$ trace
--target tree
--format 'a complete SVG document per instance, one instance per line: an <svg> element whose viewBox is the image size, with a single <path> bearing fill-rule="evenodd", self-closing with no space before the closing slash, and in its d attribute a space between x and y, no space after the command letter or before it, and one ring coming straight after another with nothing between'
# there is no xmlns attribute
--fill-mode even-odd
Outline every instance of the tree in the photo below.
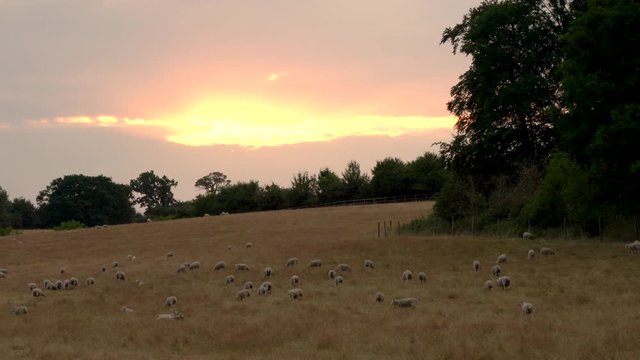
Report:
<svg viewBox="0 0 640 360"><path fill-rule="evenodd" d="M21 228L19 229L27 228L27 229L36 227L39 223L36 214L36 209L33 203L27 199L21 198L15 198L12 202L9 210L10 216L11 226L15 228Z"/></svg>
<svg viewBox="0 0 640 360"><path fill-rule="evenodd" d="M340 179L333 171L328 168L320 169L317 179L317 195L319 202L324 203L328 203L338 201L343 199L344 193L344 186Z"/></svg>
<svg viewBox="0 0 640 360"><path fill-rule="evenodd" d="M217 194L221 189L230 185L231 181L227 179L227 176L220 172L216 171L208 174L199 179L195 182L195 187L202 189L208 194Z"/></svg>
<svg viewBox="0 0 640 360"><path fill-rule="evenodd" d="M258 205L261 210L274 210L286 208L287 204L287 199L288 195L286 190L277 185L273 183L264 187L260 190L259 195Z"/></svg>
<svg viewBox="0 0 640 360"><path fill-rule="evenodd" d="M57 225L62 222L74 220L79 221L88 226L107 224L114 224L129 223L132 219L135 212L132 206L132 191L129 186L115 183L110 178L103 176L68 175L61 178L54 179L44 190L40 191L36 199L41 217L42 225L49 227Z"/></svg>
<svg viewBox="0 0 640 360"><path fill-rule="evenodd" d="M258 181L252 181L246 182L239 182L233 185L223 188L216 197L216 201L219 203L223 210L221 211L232 212L248 212L258 210L259 193L260 189Z"/></svg>
<svg viewBox="0 0 640 360"><path fill-rule="evenodd" d="M370 179L368 175L361 172L360 166L358 162L352 159L347 165L347 167L342 174L342 181L344 185L345 199L351 199L364 198L369 195L369 191Z"/></svg>
<svg viewBox="0 0 640 360"><path fill-rule="evenodd" d="M381 197L404 195L408 192L408 180L406 172L406 167L403 161L397 158L388 158L377 162L372 171L372 175L371 184L374 196L383 196Z"/></svg>
<svg viewBox="0 0 640 360"><path fill-rule="evenodd" d="M452 99L447 105L450 112L459 117L455 126L456 134L451 143L441 143L441 151L447 166L462 175L470 175L476 184L485 185L492 176L515 174L523 165L545 162L549 153L556 143L552 123L551 110L559 107L559 84L556 74L556 67L562 56L560 39L572 15L571 6L565 0L507 0L503 1L485 1L479 6L470 10L461 23L444 31L441 43L451 42L454 54L459 51L471 57L472 62L470 67L451 90Z"/></svg>
<svg viewBox="0 0 640 360"><path fill-rule="evenodd" d="M409 186L409 191L414 194L434 194L440 191L445 180L445 171L442 159L436 154L428 152L413 161L406 164L406 170Z"/></svg>
<svg viewBox="0 0 640 360"><path fill-rule="evenodd" d="M306 172L298 172L293 178L291 182L291 187L289 191L289 201L291 206L295 207L312 205L317 202L316 194L317 192L317 182L315 176L311 176Z"/></svg>
<svg viewBox="0 0 640 360"><path fill-rule="evenodd" d="M7 192L0 186L0 228L6 227L10 225L10 214L9 212L11 204Z"/></svg>
<svg viewBox="0 0 640 360"><path fill-rule="evenodd" d="M166 207L176 202L171 189L179 184L177 181L167 178L164 174L161 178L153 172L155 171L148 171L143 173L142 173L135 179L130 181L130 185L133 191L142 194L135 200L135 204L139 204L146 208L147 211L156 207Z"/></svg>

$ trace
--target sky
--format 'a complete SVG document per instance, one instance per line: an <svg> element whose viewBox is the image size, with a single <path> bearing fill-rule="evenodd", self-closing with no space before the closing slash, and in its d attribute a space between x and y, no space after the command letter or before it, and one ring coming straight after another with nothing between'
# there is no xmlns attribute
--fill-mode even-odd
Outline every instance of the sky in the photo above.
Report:
<svg viewBox="0 0 640 360"><path fill-rule="evenodd" d="M450 141L455 120L446 108L451 88L469 65L468 57L453 54L451 44L440 45L443 30L460 22L469 9L480 4L480 0L437 1L433 0L286 0L0 0L0 186L13 198L22 197L33 200L54 178L75 174L110 176L117 183L127 183L147 170L179 181L173 192L178 200L190 200L201 192L193 186L197 179L214 171L224 172L232 182L255 180L264 185L290 186L292 176L303 170L315 175L325 166L340 174L353 159L367 172L380 160L391 156L410 162L428 151L437 152L436 141Z"/></svg>

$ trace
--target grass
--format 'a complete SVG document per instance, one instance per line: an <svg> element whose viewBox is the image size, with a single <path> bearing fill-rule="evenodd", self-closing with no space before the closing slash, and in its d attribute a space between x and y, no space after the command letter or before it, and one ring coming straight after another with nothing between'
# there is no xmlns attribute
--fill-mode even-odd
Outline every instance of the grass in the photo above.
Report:
<svg viewBox="0 0 640 360"><path fill-rule="evenodd" d="M32 231L0 238L0 266L11 271L0 283L0 359L260 359L264 358L323 359L636 359L639 345L640 257L628 254L620 243L569 242L540 239L530 242L514 239L395 235L377 240L377 222L387 220L406 222L430 211L428 202L265 212L73 230L68 232ZM271 266L274 270L272 296L251 298L239 303L234 297L240 285L224 286L224 278L238 262L247 263L253 270L236 274L239 285L248 279L260 284L262 267ZM503 268L513 281L512 290L484 292L481 285L489 278L489 267L501 252L510 256ZM68 278L78 276L83 284L75 290L47 293L47 298L31 298L26 283ZM155 314L171 311L162 304L169 295L178 296L178 309L187 317L182 321L155 321ZM354 271L345 275L345 283L338 288L326 278L327 270L339 263L350 263ZM304 300L295 303L287 297L288 279L293 274L300 274ZM427 272L427 284L404 283L399 279L404 269ZM549 246L557 250L557 256L526 261L527 249ZM397 309L388 304L393 297L418 297L419 303L416 309ZM101 274L100 267L118 259L127 275L126 282L116 282L113 268ZM179 263L200 260L202 269L182 274L174 273ZM523 299L533 303L536 308L532 316L523 316L518 305ZM28 316L14 316L10 311L14 305L28 305ZM323 259L322 269L305 269L304 264L312 258ZM365 271L361 265L366 257L375 260L377 270ZM302 262L292 269L284 266L287 259L296 255ZM383 305L372 301L376 291L384 292L387 299ZM222 271L210 270L217 261L224 260L229 268ZM473 259L481 260L482 270L475 274L471 269ZM88 275L97 278L94 288L83 285ZM136 312L125 315L118 309L125 304ZM175 251L175 258L163 258L168 251ZM135 261L126 260L129 253L138 257ZM135 285L135 279L144 279L144 285ZM252 248L243 247L250 240Z"/></svg>

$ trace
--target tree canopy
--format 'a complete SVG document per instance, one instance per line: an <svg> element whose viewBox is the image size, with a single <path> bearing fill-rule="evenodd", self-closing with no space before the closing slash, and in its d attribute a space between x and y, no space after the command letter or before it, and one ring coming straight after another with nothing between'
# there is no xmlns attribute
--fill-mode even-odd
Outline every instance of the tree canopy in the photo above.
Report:
<svg viewBox="0 0 640 360"><path fill-rule="evenodd" d="M141 205L146 208L147 211L153 208L170 206L176 202L173 193L171 189L179 184L176 180L170 179L164 175L161 177L155 174L154 171L148 171L140 174L137 178L130 181L130 186L133 191L142 194L135 199L135 203Z"/></svg>

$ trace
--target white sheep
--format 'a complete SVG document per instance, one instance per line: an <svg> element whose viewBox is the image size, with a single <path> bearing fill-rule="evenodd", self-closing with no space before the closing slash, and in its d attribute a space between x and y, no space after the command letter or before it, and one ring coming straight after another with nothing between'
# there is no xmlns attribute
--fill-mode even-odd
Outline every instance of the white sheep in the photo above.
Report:
<svg viewBox="0 0 640 360"><path fill-rule="evenodd" d="M264 281L258 288L258 295L266 295L271 293L272 285L273 284L269 281Z"/></svg>
<svg viewBox="0 0 640 360"><path fill-rule="evenodd" d="M638 254L640 251L640 242L639 240L635 240L635 241L625 244L625 246L630 252L634 254Z"/></svg>
<svg viewBox="0 0 640 360"><path fill-rule="evenodd" d="M532 240L536 238L536 237L537 236L530 232L525 232L522 234L522 238L526 240Z"/></svg>
<svg viewBox="0 0 640 360"><path fill-rule="evenodd" d="M491 271L492 276L496 277L497 278L501 276L502 270L500 266L500 265L495 264L497 265L492 266Z"/></svg>
<svg viewBox="0 0 640 360"><path fill-rule="evenodd" d="M225 285L229 285L230 284L235 283L235 277L232 275L228 275L227 277L226 275L225 281Z"/></svg>
<svg viewBox="0 0 640 360"><path fill-rule="evenodd" d="M127 257L128 261L129 259L130 261L135 259L135 256L134 256L130 254L128 254Z"/></svg>
<svg viewBox="0 0 640 360"><path fill-rule="evenodd" d="M123 271L120 271L116 272L116 279L118 280L125 281L126 279L126 275Z"/></svg>
<svg viewBox="0 0 640 360"><path fill-rule="evenodd" d="M239 290L236 297L238 301L241 301L251 296L250 290L246 289Z"/></svg>
<svg viewBox="0 0 640 360"><path fill-rule="evenodd" d="M502 264L507 262L507 255L503 253L504 254L499 255L499 256L496 261L496 264Z"/></svg>
<svg viewBox="0 0 640 360"><path fill-rule="evenodd" d="M524 315L531 314L533 313L533 304L532 304L528 302L522 302L521 307L522 311Z"/></svg>
<svg viewBox="0 0 640 360"><path fill-rule="evenodd" d="M344 280L343 276L337 275L334 280L336 285L338 285L343 284Z"/></svg>
<svg viewBox="0 0 640 360"><path fill-rule="evenodd" d="M299 262L298 258L294 257L287 259L286 267L287 266L294 266Z"/></svg>
<svg viewBox="0 0 640 360"><path fill-rule="evenodd" d="M171 252L167 252L165 255L165 259L166 258L174 257L175 255L176 254L172 251L169 251Z"/></svg>
<svg viewBox="0 0 640 360"><path fill-rule="evenodd" d="M185 264L179 264L176 270L176 273L184 273L188 271L188 269Z"/></svg>
<svg viewBox="0 0 640 360"><path fill-rule="evenodd" d="M385 297L383 293L381 292L376 292L375 297L376 298L374 298L376 302L380 303L384 302Z"/></svg>
<svg viewBox="0 0 640 360"><path fill-rule="evenodd" d="M63 286L65 290L67 290L71 288L72 288L71 283L69 279L65 279L63 282Z"/></svg>
<svg viewBox="0 0 640 360"><path fill-rule="evenodd" d="M365 259L364 262L364 268L375 269L374 263L373 261L369 259Z"/></svg>
<svg viewBox="0 0 640 360"><path fill-rule="evenodd" d="M488 280L484 282L484 284L483 288L486 290L491 290L494 286L494 284L492 280Z"/></svg>
<svg viewBox="0 0 640 360"><path fill-rule="evenodd" d="M122 312L127 313L133 313L134 311L133 309L126 306L122 306L120 309Z"/></svg>
<svg viewBox="0 0 640 360"><path fill-rule="evenodd" d="M157 314L156 316L156 320L182 320L184 319L184 315L177 311L172 312L174 313L166 314Z"/></svg>
<svg viewBox="0 0 640 360"><path fill-rule="evenodd" d="M251 281L246 281L243 285L243 289L245 289L249 290L254 288L254 283Z"/></svg>
<svg viewBox="0 0 640 360"><path fill-rule="evenodd" d="M27 315L28 313L28 309L26 306L22 305L21 306L17 306L12 309L12 313L13 313L16 315Z"/></svg>
<svg viewBox="0 0 640 360"><path fill-rule="evenodd" d="M271 277L273 273L273 269L270 267L265 267L263 270L263 274L264 278L269 278Z"/></svg>
<svg viewBox="0 0 640 360"><path fill-rule="evenodd" d="M31 291L39 286L35 283L28 283L27 286L29 287L30 291ZM46 284L45 287L46 289Z"/></svg>
<svg viewBox="0 0 640 360"><path fill-rule="evenodd" d="M57 280L55 283L55 286L56 290L62 290L64 287L64 285L62 281L61 280Z"/></svg>
<svg viewBox="0 0 640 360"><path fill-rule="evenodd" d="M4 276L3 277L7 275L9 272L8 270L4 268L0 268L0 276Z"/></svg>
<svg viewBox="0 0 640 360"><path fill-rule="evenodd" d="M229 215L229 213L225 211L223 211L218 215L222 216Z"/></svg>
<svg viewBox="0 0 640 360"><path fill-rule="evenodd" d="M335 270L338 271L347 272L351 272L352 270L350 266L350 265L343 263L337 265Z"/></svg>
<svg viewBox="0 0 640 360"><path fill-rule="evenodd" d="M511 285L511 281L510 277L506 276L501 276L503 277L498 278L497 283L498 286L504 290L505 290Z"/></svg>
<svg viewBox="0 0 640 360"><path fill-rule="evenodd" d="M216 263L213 269L215 270L219 270L224 269L226 265L224 261L220 261Z"/></svg>
<svg viewBox="0 0 640 360"><path fill-rule="evenodd" d="M478 260L474 260L472 264L472 266L475 272L478 272L480 269L480 262Z"/></svg>
<svg viewBox="0 0 640 360"><path fill-rule="evenodd" d="M409 297L408 298L404 298L398 299L394 298L392 301L392 305L394 305L400 307L416 307L418 302L417 298Z"/></svg>
<svg viewBox="0 0 640 360"><path fill-rule="evenodd" d="M247 242L245 245L246 248L251 248L252 247L252 243L251 242Z"/></svg>
<svg viewBox="0 0 640 360"><path fill-rule="evenodd" d="M299 285L300 281L300 280L299 276L295 275L292 275L290 278L290 282L291 286L296 287Z"/></svg>
<svg viewBox="0 0 640 360"><path fill-rule="evenodd" d="M233 265L236 272L241 271L248 271L251 269L245 264L241 263Z"/></svg>
<svg viewBox="0 0 640 360"><path fill-rule="evenodd" d="M297 300L302 298L303 296L303 290L299 288L296 288L288 290L288 294L291 299L293 300Z"/></svg>
<svg viewBox="0 0 640 360"><path fill-rule="evenodd" d="M189 269L191 270L195 270L200 269L201 264L200 263L199 261L193 261L190 265Z"/></svg>
<svg viewBox="0 0 640 360"><path fill-rule="evenodd" d="M170 296L166 298L164 303L165 305L166 306L171 307L176 305L178 301L176 296Z"/></svg>
<svg viewBox="0 0 640 360"><path fill-rule="evenodd" d="M231 245L227 245L226 249L227 247L227 250L231 250L232 249Z"/></svg>
<svg viewBox="0 0 640 360"><path fill-rule="evenodd" d="M135 281L138 286L144 285L144 281L140 279L136 279L136 281Z"/></svg>
<svg viewBox="0 0 640 360"><path fill-rule="evenodd" d="M6 278L7 275L5 274L7 273L1 272L0 273L0 278Z"/></svg>
<svg viewBox="0 0 640 360"><path fill-rule="evenodd" d="M86 280L86 284L87 286L91 286L95 284L95 279L92 277L88 277Z"/></svg>
<svg viewBox="0 0 640 360"><path fill-rule="evenodd" d="M112 264L112 268L116 268L120 266L119 262L117 261L113 261Z"/></svg>
<svg viewBox="0 0 640 360"><path fill-rule="evenodd" d="M409 270L405 270L402 275L402 281L408 281L412 280L413 276L412 272Z"/></svg>
<svg viewBox="0 0 640 360"><path fill-rule="evenodd" d="M47 279L43 281L43 288L47 290L50 290L50 286L52 286L52 284L55 288L54 284L49 280Z"/></svg>
<svg viewBox="0 0 640 360"><path fill-rule="evenodd" d="M425 283L427 281L427 277L425 272L419 272L418 275L418 279L421 283Z"/></svg>
<svg viewBox="0 0 640 360"><path fill-rule="evenodd" d="M321 267L322 263L323 262L319 259L312 259L307 265L307 267Z"/></svg>
<svg viewBox="0 0 640 360"><path fill-rule="evenodd" d="M533 249L529 249L531 250L528 250L527 255L527 259L529 260L533 260L535 257L535 251Z"/></svg>
<svg viewBox="0 0 640 360"><path fill-rule="evenodd" d="M540 254L544 256L549 256L554 255L556 254L554 250L550 248L546 247L542 247L540 250Z"/></svg>
<svg viewBox="0 0 640 360"><path fill-rule="evenodd" d="M32 296L35 297L46 297L46 294L39 288L34 288L32 291Z"/></svg>
<svg viewBox="0 0 640 360"><path fill-rule="evenodd" d="M332 269L328 271L328 276L330 280L334 280L337 274L335 270Z"/></svg>
<svg viewBox="0 0 640 360"><path fill-rule="evenodd" d="M74 288L78 286L79 284L79 280L77 278L73 277L72 276L69 280L70 282L70 286Z"/></svg>

